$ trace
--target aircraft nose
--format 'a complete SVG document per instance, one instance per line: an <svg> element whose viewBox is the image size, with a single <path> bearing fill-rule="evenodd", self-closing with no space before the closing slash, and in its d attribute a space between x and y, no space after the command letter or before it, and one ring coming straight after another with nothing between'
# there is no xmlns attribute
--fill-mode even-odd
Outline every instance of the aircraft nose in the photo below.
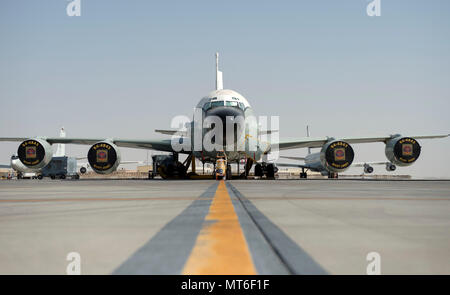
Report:
<svg viewBox="0 0 450 295"><path fill-rule="evenodd" d="M207 111L206 116L216 116L220 118L225 126L226 124L226 118L228 117L232 117L234 118L240 116L244 117L244 112L240 109L236 107L217 107Z"/></svg>
<svg viewBox="0 0 450 295"><path fill-rule="evenodd" d="M231 117L234 122L240 122L235 119L239 117L243 119L245 119L243 110L239 108L235 107L218 107L211 109L206 112L206 117L213 116L219 117L222 122L223 130L223 139L224 145L227 145L226 139L227 129L227 117ZM237 139L240 135L241 134L237 134L239 129L237 128L237 124L233 124L234 133L234 139L233 141L236 145ZM242 124L243 122L245 120L242 120Z"/></svg>

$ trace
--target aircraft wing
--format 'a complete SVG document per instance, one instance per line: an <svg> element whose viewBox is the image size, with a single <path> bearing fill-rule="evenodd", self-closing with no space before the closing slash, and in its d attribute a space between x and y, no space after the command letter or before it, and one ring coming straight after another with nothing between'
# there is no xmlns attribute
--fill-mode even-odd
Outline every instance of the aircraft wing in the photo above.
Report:
<svg viewBox="0 0 450 295"><path fill-rule="evenodd" d="M92 145L98 142L107 140L112 142L119 147L137 148L144 149L151 149L160 151L173 152L171 141L170 139L162 140L144 140L122 139L114 138L110 139L100 138L80 138L44 137L39 137L51 144L59 143L68 144ZM23 141L30 138L18 138L6 137L4 138L0 137L0 141Z"/></svg>
<svg viewBox="0 0 450 295"><path fill-rule="evenodd" d="M276 144L272 144L272 147L276 147L278 145L278 150L283 150L309 147L314 148L322 147L325 143L331 139L331 137L306 137L298 139L293 140L281 141ZM342 140L350 144L361 143L366 143L385 142L395 137L391 135L390 136L370 137L340 137L335 139ZM423 139L444 138L449 136L449 134L441 134L439 135L427 135L411 136L407 136L417 139Z"/></svg>

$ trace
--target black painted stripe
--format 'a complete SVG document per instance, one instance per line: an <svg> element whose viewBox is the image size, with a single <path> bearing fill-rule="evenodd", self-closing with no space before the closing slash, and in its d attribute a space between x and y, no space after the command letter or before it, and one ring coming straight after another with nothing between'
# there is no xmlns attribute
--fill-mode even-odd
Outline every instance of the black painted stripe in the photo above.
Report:
<svg viewBox="0 0 450 295"><path fill-rule="evenodd" d="M229 182L228 186L239 200L254 223L267 242L291 274L319 274L321 275L328 274L326 270L320 265L296 243L289 237L277 226L268 219L263 213L259 211L253 203L245 197ZM257 256L253 256L255 260L255 264L258 268Z"/></svg>
<svg viewBox="0 0 450 295"><path fill-rule="evenodd" d="M215 183L206 190L198 199L194 201L181 213L166 225L143 246L113 272L113 274L151 274L155 275L172 274L180 274L195 244L198 235L203 225L205 217L209 211L211 203L217 188L218 183Z"/></svg>
<svg viewBox="0 0 450 295"><path fill-rule="evenodd" d="M258 274L263 275L285 275L290 274L290 272L285 265L276 254L273 249L264 236L232 189L232 187L228 181L227 184L227 189L231 198L232 202L248 246L251 254L254 265Z"/></svg>

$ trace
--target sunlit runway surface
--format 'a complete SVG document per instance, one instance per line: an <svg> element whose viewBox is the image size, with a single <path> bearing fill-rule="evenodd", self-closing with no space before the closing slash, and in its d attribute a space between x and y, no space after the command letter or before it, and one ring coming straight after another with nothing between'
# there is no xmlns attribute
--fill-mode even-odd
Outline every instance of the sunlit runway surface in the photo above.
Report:
<svg viewBox="0 0 450 295"><path fill-rule="evenodd" d="M38 180L0 181L0 274L65 274L68 263L66 257L69 252L78 252L81 257L81 274L366 274L368 252L378 252L381 258L381 274L450 274L450 181L275 180L191 181L84 180L80 181Z"/></svg>

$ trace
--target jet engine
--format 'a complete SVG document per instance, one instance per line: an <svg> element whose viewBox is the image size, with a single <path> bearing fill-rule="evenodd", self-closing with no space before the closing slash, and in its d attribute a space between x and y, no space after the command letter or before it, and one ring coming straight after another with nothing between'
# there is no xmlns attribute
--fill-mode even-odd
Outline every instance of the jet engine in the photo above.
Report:
<svg viewBox="0 0 450 295"><path fill-rule="evenodd" d="M51 145L46 141L42 139L27 139L20 144L18 150L18 156L21 162L27 167L33 170L38 170L44 167L49 164L52 158L53 151Z"/></svg>
<svg viewBox="0 0 450 295"><path fill-rule="evenodd" d="M324 175L325 175L331 172L334 173L342 172L349 168L353 161L354 157L354 152L352 147L347 143L343 141L337 140L333 140L323 145L321 151L317 153L309 154L305 159L305 164L310 167L314 170L320 171Z"/></svg>
<svg viewBox="0 0 450 295"><path fill-rule="evenodd" d="M320 160L322 165L327 171L332 172L341 172L349 168L353 161L354 157L354 152L352 147L346 142L337 140L325 144L322 148L320 154Z"/></svg>
<svg viewBox="0 0 450 295"><path fill-rule="evenodd" d="M393 138L386 142L385 153L388 160L392 163L399 166L408 166L412 164L419 158L421 150L421 146L419 144L415 139L407 137L402 137L398 136L398 137Z"/></svg>
<svg viewBox="0 0 450 295"><path fill-rule="evenodd" d="M102 141L95 144L89 149L87 158L91 168L97 173L102 174L107 174L111 173L115 171L119 165L121 160L120 151L117 146L110 142L106 141Z"/></svg>

